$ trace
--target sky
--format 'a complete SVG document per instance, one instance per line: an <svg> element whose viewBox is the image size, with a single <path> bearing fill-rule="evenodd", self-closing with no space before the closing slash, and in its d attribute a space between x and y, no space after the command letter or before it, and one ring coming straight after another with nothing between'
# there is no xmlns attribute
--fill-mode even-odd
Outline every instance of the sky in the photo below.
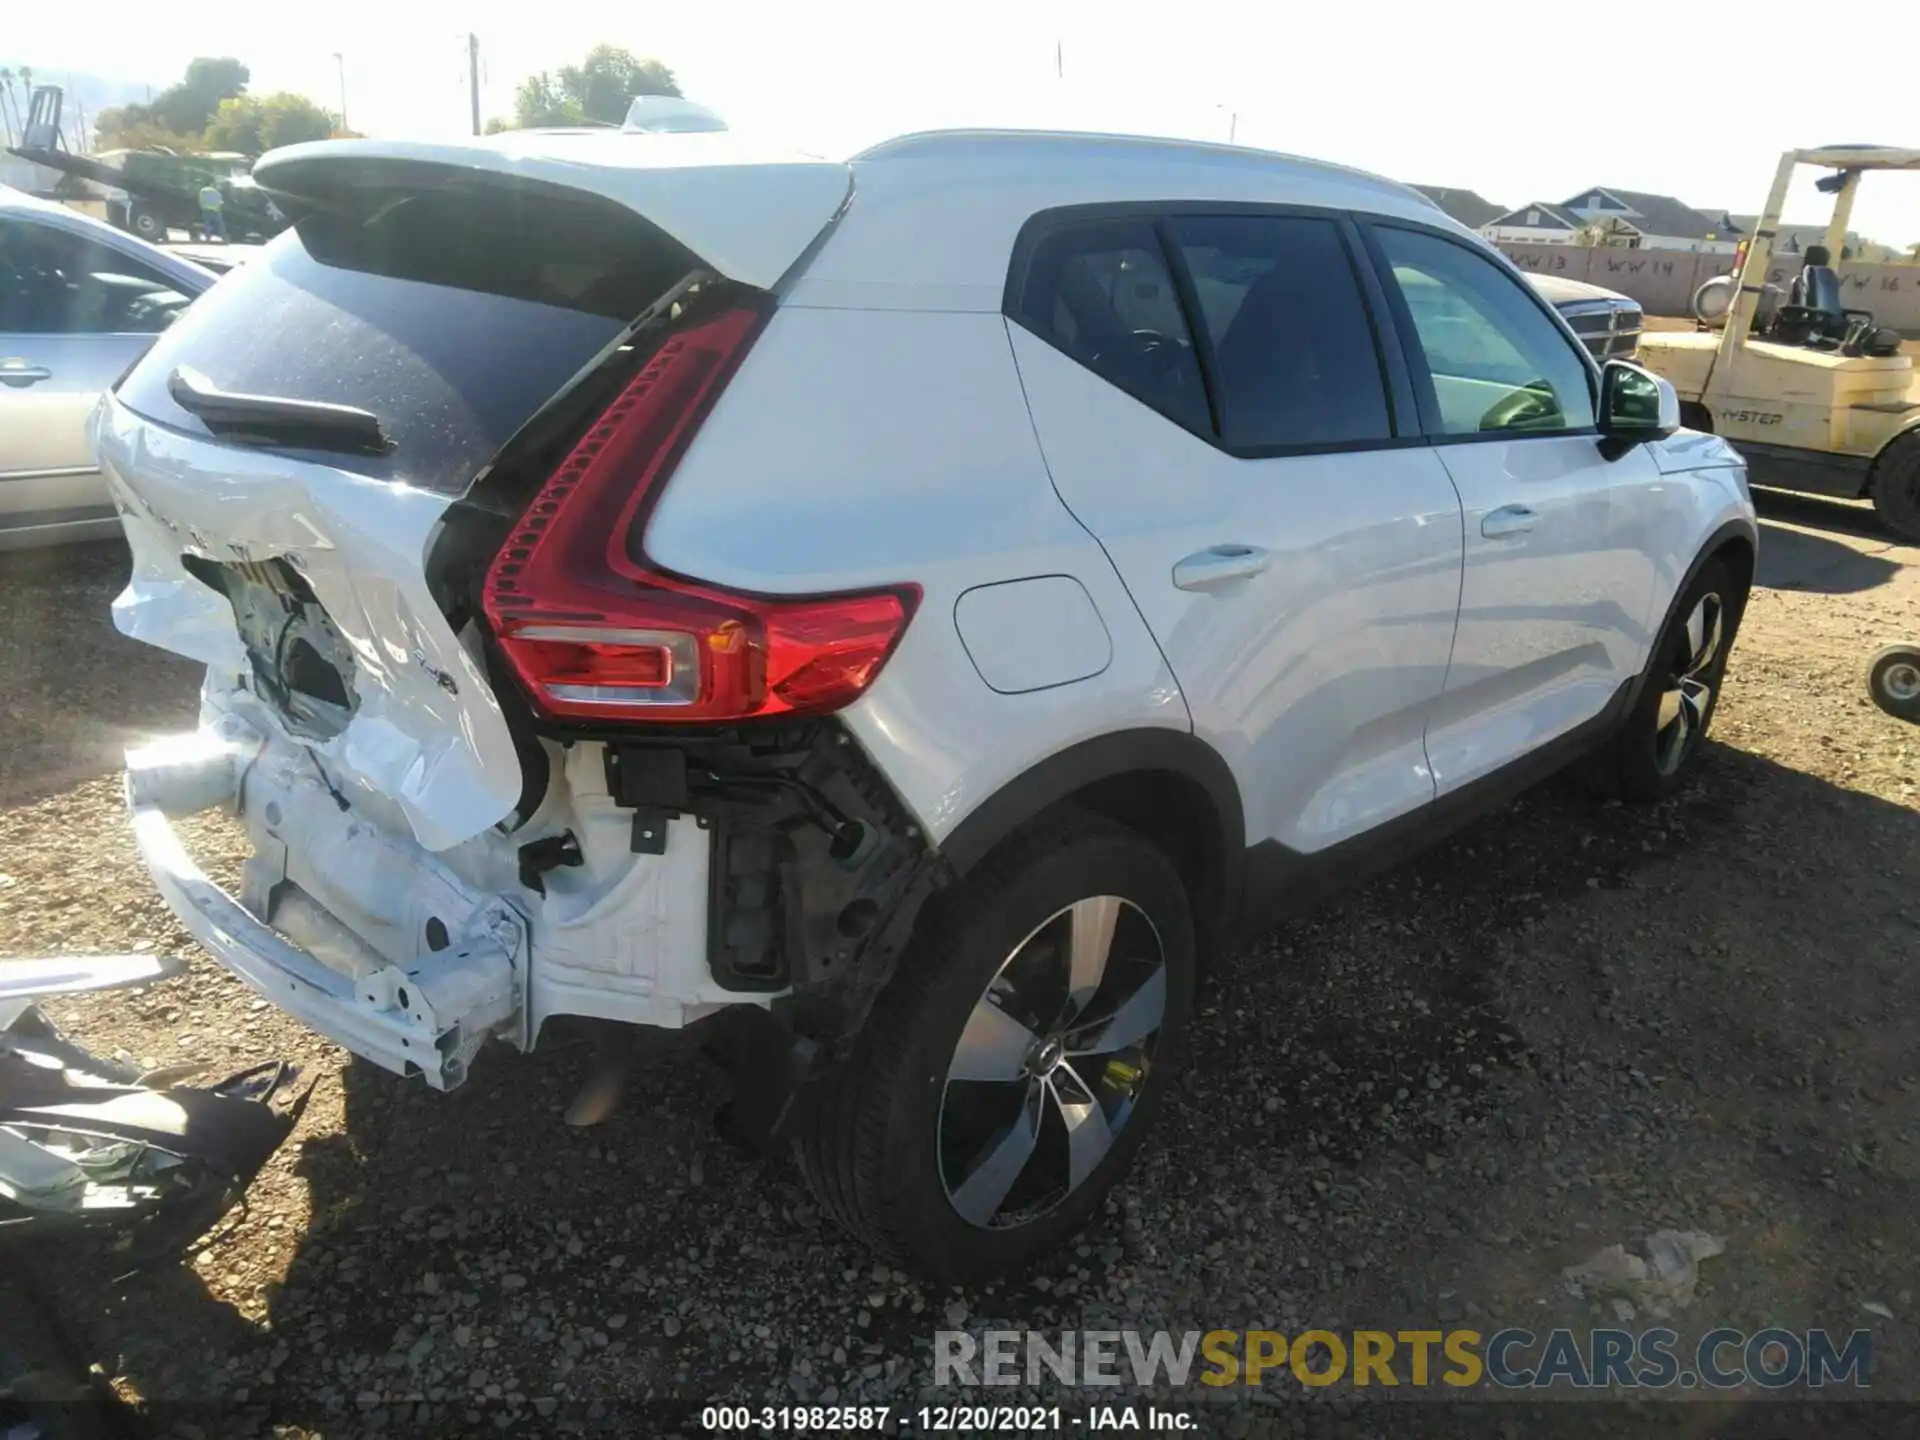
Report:
<svg viewBox="0 0 1920 1440"><path fill-rule="evenodd" d="M1771 45L1787 51L1805 8L1779 0L1665 0L1656 6L1597 0L1527 5L1487 0L1381 0L1303 5L1297 0L1184 0L1173 6L1090 0L841 0L583 4L488 0L329 0L317 7L228 0L213 6L90 0L83 7L9 6L0 59L31 64L49 79L65 68L164 86L197 54L233 54L252 67L254 91L296 90L338 111L342 54L349 124L375 136L454 139L468 131L465 34L480 37L483 116L510 115L514 88L526 74L570 62L603 40L667 62L687 95L719 111L734 129L775 137L796 148L838 157L896 133L963 125L1104 129L1238 142L1358 166L1405 181L1470 189L1503 206L1565 199L1594 184L1674 195L1702 210L1758 211L1782 150L1847 141L1920 146L1920 113L1902 84L1862 85L1831 105L1766 87ZM1920 176L1868 176L1856 205L1853 229L1888 243L1920 242ZM1787 206L1789 221L1824 221L1829 207L1806 179Z"/></svg>

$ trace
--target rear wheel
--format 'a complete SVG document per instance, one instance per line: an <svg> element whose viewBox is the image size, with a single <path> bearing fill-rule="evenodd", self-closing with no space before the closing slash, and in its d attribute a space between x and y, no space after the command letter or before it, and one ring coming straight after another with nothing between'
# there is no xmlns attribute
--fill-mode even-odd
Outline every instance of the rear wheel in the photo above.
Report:
<svg viewBox="0 0 1920 1440"><path fill-rule="evenodd" d="M1886 714L1911 722L1920 722L1920 647L1912 645L1894 645L1881 650L1870 662L1868 677L1869 691L1876 705Z"/></svg>
<svg viewBox="0 0 1920 1440"><path fill-rule="evenodd" d="M167 226L159 215L143 206L133 206L129 212L129 227L134 234L152 243L162 243L167 237Z"/></svg>
<svg viewBox="0 0 1920 1440"><path fill-rule="evenodd" d="M853 1055L828 1082L802 1129L799 1158L811 1186L829 1212L884 1255L935 1279L963 1281L1012 1270L1051 1250L1081 1226L1127 1167L1172 1076L1190 1008L1194 970L1193 927L1182 882L1164 854L1137 834L1098 817L1079 814L1017 840L942 899L867 1022Z"/></svg>
<svg viewBox="0 0 1920 1440"><path fill-rule="evenodd" d="M1905 542L1920 544L1920 434L1909 434L1898 439L1884 451L1875 464L1870 492L1877 513L1887 528Z"/></svg>
<svg viewBox="0 0 1920 1440"><path fill-rule="evenodd" d="M1657 642L1639 698L1616 734L1593 759L1590 776L1604 793L1630 799L1659 799L1676 791L1695 771L1716 706L1742 600L1726 564L1710 559L1692 579Z"/></svg>

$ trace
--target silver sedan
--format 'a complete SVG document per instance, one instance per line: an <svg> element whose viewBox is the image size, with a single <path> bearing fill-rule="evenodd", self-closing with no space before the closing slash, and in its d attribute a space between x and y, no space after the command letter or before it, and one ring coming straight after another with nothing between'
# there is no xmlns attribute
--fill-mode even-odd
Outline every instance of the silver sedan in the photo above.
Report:
<svg viewBox="0 0 1920 1440"><path fill-rule="evenodd" d="M0 187L0 550L111 536L120 528L88 441L87 421L101 394L112 386L185 307L218 279L214 273L65 207Z"/></svg>

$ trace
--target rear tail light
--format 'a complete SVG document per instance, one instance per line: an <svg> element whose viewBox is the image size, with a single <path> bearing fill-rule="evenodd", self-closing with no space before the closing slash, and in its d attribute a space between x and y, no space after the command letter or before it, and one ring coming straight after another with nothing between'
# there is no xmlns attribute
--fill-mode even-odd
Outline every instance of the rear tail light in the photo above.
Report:
<svg viewBox="0 0 1920 1440"><path fill-rule="evenodd" d="M851 703L871 684L902 635L919 595L916 586L819 597L769 597L732 592L667 574L646 563L638 531L652 502L764 323L763 311L738 307L672 335L601 415L537 494L491 565L484 587L484 609L505 659L538 710L555 718L713 723L829 713Z"/></svg>

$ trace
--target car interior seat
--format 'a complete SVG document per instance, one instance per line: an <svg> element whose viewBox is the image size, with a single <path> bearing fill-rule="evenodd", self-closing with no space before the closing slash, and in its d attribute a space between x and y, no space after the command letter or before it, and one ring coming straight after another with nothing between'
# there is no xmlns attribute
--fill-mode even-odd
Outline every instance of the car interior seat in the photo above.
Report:
<svg viewBox="0 0 1920 1440"><path fill-rule="evenodd" d="M1231 426L1238 421L1311 433L1314 418L1328 409L1312 334L1289 320L1303 313L1312 313L1313 277L1294 266L1279 263L1251 282L1215 348L1223 418ZM1275 344L1275 336L1290 333L1293 344Z"/></svg>

